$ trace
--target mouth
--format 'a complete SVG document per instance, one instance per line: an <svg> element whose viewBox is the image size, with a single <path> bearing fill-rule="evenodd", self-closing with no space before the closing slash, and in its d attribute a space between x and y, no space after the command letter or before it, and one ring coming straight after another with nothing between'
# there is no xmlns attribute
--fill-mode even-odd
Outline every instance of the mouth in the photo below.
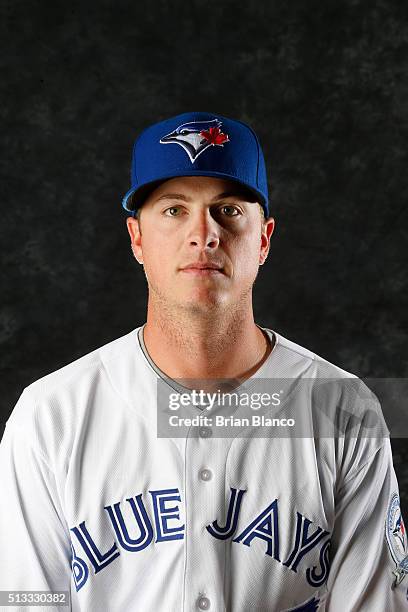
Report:
<svg viewBox="0 0 408 612"><path fill-rule="evenodd" d="M214 264L193 264L180 269L180 271L190 275L201 276L208 276L224 274L223 268Z"/></svg>
<svg viewBox="0 0 408 612"><path fill-rule="evenodd" d="M202 276L220 275L223 274L222 270L221 269L209 268L185 268L180 271L191 275Z"/></svg>

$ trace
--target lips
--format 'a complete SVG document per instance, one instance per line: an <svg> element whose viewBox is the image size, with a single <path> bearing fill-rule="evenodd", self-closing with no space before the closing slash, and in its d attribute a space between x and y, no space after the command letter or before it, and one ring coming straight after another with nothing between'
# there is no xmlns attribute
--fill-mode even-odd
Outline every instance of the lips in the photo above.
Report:
<svg viewBox="0 0 408 612"><path fill-rule="evenodd" d="M187 273L195 275L203 276L210 275L224 274L223 267L219 264L211 262L195 262L181 268L181 271Z"/></svg>
<svg viewBox="0 0 408 612"><path fill-rule="evenodd" d="M188 270L192 269L203 270L215 270L222 271L222 266L212 263L192 263L182 268L182 270Z"/></svg>

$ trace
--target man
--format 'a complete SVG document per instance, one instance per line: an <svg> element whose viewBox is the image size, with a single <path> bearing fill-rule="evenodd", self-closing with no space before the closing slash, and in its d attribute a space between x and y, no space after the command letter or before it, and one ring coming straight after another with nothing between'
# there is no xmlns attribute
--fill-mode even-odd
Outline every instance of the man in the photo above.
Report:
<svg viewBox="0 0 408 612"><path fill-rule="evenodd" d="M260 267L268 255L275 220L270 216L264 159L257 135L244 123L209 113L188 113L151 125L138 137L133 151L132 186L123 201L134 258L143 265L149 291L146 324L25 388L8 422L0 448L0 589L70 591L72 611L240 611L257 610L397 611L406 607L407 544L387 431L380 426L373 433L372 421L381 425L381 408L357 378L272 330L254 323L251 292ZM232 408L223 403L227 395L238 402Z"/></svg>

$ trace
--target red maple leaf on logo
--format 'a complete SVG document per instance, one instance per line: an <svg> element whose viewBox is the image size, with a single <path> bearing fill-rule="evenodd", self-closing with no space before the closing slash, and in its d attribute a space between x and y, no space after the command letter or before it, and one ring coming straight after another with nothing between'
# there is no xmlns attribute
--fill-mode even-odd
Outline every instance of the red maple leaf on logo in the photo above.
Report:
<svg viewBox="0 0 408 612"><path fill-rule="evenodd" d="M218 127L212 127L208 130L204 130L199 133L209 144L216 145L223 145L223 143L229 141L228 135L222 133Z"/></svg>

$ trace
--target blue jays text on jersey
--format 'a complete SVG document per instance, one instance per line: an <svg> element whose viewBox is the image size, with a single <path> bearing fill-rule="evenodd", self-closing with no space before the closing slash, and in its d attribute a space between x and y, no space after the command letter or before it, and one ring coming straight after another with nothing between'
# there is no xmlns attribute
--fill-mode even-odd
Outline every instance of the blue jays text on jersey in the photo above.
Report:
<svg viewBox="0 0 408 612"><path fill-rule="evenodd" d="M148 492L151 496L155 516L149 517L141 493L126 499L132 511L131 522L127 522L121 507L121 501L104 507L117 542L113 541L112 545L107 551L101 551L92 537L90 526L84 521L70 529L81 546L82 557L72 543L72 569L77 590L81 589L86 583L89 577L88 563L93 567L95 575L125 552L138 553L153 543L167 543L184 538L185 525L181 524L179 503L182 501L178 487ZM238 533L236 533L241 504L246 491L231 488L226 521L216 519L205 527L209 535L220 540L230 539L234 543L250 547L253 539L261 539L265 544L265 562L269 562L268 556L297 574L304 559L314 548L318 547L318 561L303 570L303 577L312 587L320 587L325 583L329 570L330 533L317 525L297 511L296 533L290 534L293 546L287 560L281 559L280 546L282 535L279 529L279 500L275 499Z"/></svg>

